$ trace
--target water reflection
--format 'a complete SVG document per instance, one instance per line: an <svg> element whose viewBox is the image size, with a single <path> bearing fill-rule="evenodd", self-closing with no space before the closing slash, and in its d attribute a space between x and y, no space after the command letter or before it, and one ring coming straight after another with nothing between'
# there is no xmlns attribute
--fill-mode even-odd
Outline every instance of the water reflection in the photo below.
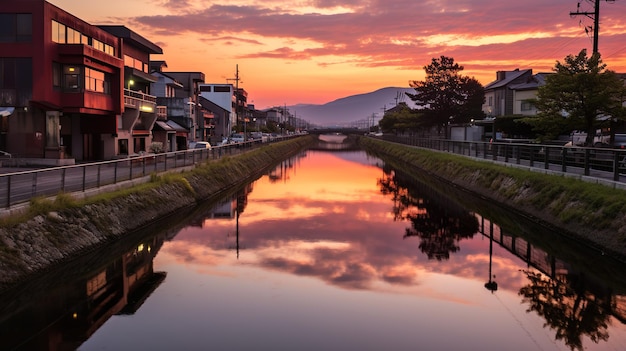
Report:
<svg viewBox="0 0 626 351"><path fill-rule="evenodd" d="M409 221L412 227L406 229L404 237L418 237L420 241L419 248L430 259L445 260L449 259L451 253L456 253L459 249L458 242L464 239L470 239L478 230L478 221L474 216L457 203L450 201L438 194L434 194L432 189L421 183L414 182L410 188L400 185L407 183L409 178L398 173L386 165L383 169L383 176L378 182L381 188L381 192L386 195L390 195L393 202L393 212L394 220Z"/></svg>
<svg viewBox="0 0 626 351"><path fill-rule="evenodd" d="M133 315L151 294L165 280L166 272L155 272L153 268L153 260L169 233L165 232L160 235L148 237L134 243L133 248L123 248L124 252L120 254L121 246L113 246L98 253L94 253L43 277L25 284L1 296L0 321L0 350L72 350L77 348L88 339L108 320L114 315Z"/></svg>
<svg viewBox="0 0 626 351"><path fill-rule="evenodd" d="M285 161L256 181L236 190L214 204L204 204L172 224L157 224L158 230L86 258L72 267L49 273L48 278L22 287L3 297L0 312L0 349L38 350L77 349L187 349L289 349L308 350L331 349L467 349L500 350L561 349L582 350L619 349L626 341L626 289L623 264L604 257L591 257L586 249L562 239L542 227L455 189L407 174L361 152L308 152Z"/></svg>
<svg viewBox="0 0 626 351"><path fill-rule="evenodd" d="M450 254L458 251L458 242L472 237L475 231L489 237L489 276L485 287L492 292L498 290L492 270L493 243L498 244L527 263L529 268L521 270L527 279L527 283L520 288L518 293L529 313L535 313L545 320L545 326L555 331L555 340L560 340L572 350L584 350L583 337L587 337L591 342L598 343L609 339L608 327L613 316L622 323L626 322L624 295L614 296L614 281L603 282L574 266L543 250L539 245L535 246L523 237L503 231L500 226L476 213L469 213L444 194L438 193L424 184L417 182L410 177L385 166L383 176L379 181L381 192L392 195L394 206L394 219L411 221L413 228L407 228L406 236L415 235L426 242L420 243L420 249L431 259L448 259ZM610 265L621 264L610 259L595 263ZM558 235L543 229L547 236ZM590 250L584 250L577 254L588 254ZM433 240L438 244L430 244ZM623 286L620 290L624 294Z"/></svg>

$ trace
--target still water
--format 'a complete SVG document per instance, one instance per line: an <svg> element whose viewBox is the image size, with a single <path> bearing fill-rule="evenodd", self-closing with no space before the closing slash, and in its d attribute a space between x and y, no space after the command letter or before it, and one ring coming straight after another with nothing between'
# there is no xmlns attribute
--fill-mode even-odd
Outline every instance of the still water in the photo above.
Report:
<svg viewBox="0 0 626 351"><path fill-rule="evenodd" d="M216 203L206 205L169 222L140 235L131 244L117 246L48 275L48 280L24 287L1 301L10 301L0 312L0 350L480 350L626 350L626 287L622 264L577 246L544 229L461 192L415 181L363 152L336 152L308 151L280 164L277 168Z"/></svg>

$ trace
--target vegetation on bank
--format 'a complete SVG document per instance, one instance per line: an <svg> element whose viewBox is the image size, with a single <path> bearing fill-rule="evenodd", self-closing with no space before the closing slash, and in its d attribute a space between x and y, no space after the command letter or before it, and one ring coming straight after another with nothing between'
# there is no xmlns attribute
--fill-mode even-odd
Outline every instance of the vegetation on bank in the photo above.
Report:
<svg viewBox="0 0 626 351"><path fill-rule="evenodd" d="M91 250L113 240L119 240L128 234L185 209L189 209L204 201L217 196L258 176L265 170L306 147L314 141L314 137L306 136L266 145L248 152L197 165L192 171L151 175L149 182L124 189L105 193L79 200L68 194L59 194L54 200L40 198L32 200L28 209L23 214L1 220L0 229L0 290L15 281L39 272L76 255Z"/></svg>
<svg viewBox="0 0 626 351"><path fill-rule="evenodd" d="M626 191L612 188L571 178L551 175L469 159L461 156L431 151L369 138L360 138L360 144L367 150L382 157L398 160L398 164L405 165L404 171L411 172L417 168L434 176L458 185L482 196L493 199L512 209L526 213L528 216L536 218L596 244L620 255L626 255Z"/></svg>
<svg viewBox="0 0 626 351"><path fill-rule="evenodd" d="M310 143L310 137L273 144L269 144L250 152L235 156L226 156L216 161L212 161L199 165L191 171L187 172L159 174L151 173L149 182L110 192L98 194L84 199L76 199L70 194L61 192L53 198L37 197L30 199L27 211L16 215L0 218L0 228L12 227L16 225L27 221L37 216L97 203L103 203L111 201L117 198L128 196L132 194L145 193L153 189L166 185L178 184L187 190L191 196L197 197L202 194L199 199L207 197L206 191L194 188L190 182L197 178L210 178L219 186L228 186L233 180L237 180L250 175L251 172L257 172L271 162L282 159L285 153L295 149L299 149Z"/></svg>

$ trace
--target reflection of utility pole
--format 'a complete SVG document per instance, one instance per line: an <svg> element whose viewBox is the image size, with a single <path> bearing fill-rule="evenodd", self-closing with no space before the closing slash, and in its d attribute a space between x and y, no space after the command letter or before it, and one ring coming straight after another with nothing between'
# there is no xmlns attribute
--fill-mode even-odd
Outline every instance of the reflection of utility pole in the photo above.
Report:
<svg viewBox="0 0 626 351"><path fill-rule="evenodd" d="M589 30L593 31L593 53L598 53L599 22L600 14L599 15L600 7L600 0L594 0L594 11L592 12L580 11L581 1L578 2L576 12L569 12L571 17L583 15L593 20L594 22L593 26L585 26L585 31L588 35ZM613 2L616 0L604 0L607 2ZM590 2L593 0L588 0L586 1Z"/></svg>
<svg viewBox="0 0 626 351"><path fill-rule="evenodd" d="M239 260L239 254L241 246L239 240L239 220L240 214L244 211L246 199L246 194L244 189L242 192L236 196L236 216L235 245L234 249L236 250L236 256ZM233 247L229 245L229 249L232 249Z"/></svg>
<svg viewBox="0 0 626 351"><path fill-rule="evenodd" d="M490 290L492 293L498 289L497 284L494 279L493 281L492 278L492 267L493 245L493 224L494 223L490 222L490 228L489 249L489 277L488 282L484 285L486 289ZM493 277L495 280L495 275Z"/></svg>

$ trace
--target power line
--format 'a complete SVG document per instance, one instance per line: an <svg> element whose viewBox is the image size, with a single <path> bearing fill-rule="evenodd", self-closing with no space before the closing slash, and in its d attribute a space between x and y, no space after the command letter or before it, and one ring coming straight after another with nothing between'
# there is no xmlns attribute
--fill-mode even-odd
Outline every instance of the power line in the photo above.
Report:
<svg viewBox="0 0 626 351"><path fill-rule="evenodd" d="M594 54L598 52L599 25L600 11L600 0L594 0L594 12L586 11L581 11L580 8L581 3L580 0L577 4L577 8L576 12L570 12L570 16L585 16L593 20L594 22L593 26L585 26L585 30L588 35L590 30L593 31L593 52ZM607 2L613 2L616 0L604 0ZM590 2L592 0L586 0Z"/></svg>

